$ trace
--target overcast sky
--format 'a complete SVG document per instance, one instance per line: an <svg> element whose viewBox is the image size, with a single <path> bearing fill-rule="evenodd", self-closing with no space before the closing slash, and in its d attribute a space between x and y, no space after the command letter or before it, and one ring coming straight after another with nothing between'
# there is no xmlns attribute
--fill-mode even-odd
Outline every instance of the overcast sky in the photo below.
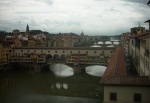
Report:
<svg viewBox="0 0 150 103"><path fill-rule="evenodd" d="M139 25L138 22L140 22L141 26L145 26L148 30L148 24L143 22L145 21L149 19L150 19L150 6L147 6L147 2L150 0L0 0L0 30L4 30L10 32L15 29L20 29L18 30L25 31L26 29L26 25L28 24L30 28L30 30L37 30L47 31L51 33L68 33L72 32L77 34L81 34L82 30L86 35L118 35L123 33L124 32L129 32L131 27L136 27Z"/></svg>

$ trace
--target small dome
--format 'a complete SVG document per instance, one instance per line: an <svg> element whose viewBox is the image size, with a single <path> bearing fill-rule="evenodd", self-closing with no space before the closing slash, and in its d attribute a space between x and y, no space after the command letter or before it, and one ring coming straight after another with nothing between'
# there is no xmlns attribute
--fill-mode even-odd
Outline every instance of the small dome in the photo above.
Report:
<svg viewBox="0 0 150 103"><path fill-rule="evenodd" d="M106 41L105 44L112 44L112 42L108 41Z"/></svg>
<svg viewBox="0 0 150 103"><path fill-rule="evenodd" d="M103 42L99 41L98 44L103 44Z"/></svg>
<svg viewBox="0 0 150 103"><path fill-rule="evenodd" d="M113 42L114 45L119 45L119 42Z"/></svg>
<svg viewBox="0 0 150 103"><path fill-rule="evenodd" d="M92 47L102 47L98 45L91 45L93 46L89 46Z"/></svg>

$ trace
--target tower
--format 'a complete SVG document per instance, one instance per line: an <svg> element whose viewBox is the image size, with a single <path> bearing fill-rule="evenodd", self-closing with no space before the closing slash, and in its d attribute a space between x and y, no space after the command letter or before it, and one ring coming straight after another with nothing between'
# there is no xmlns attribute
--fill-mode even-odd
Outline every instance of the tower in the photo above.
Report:
<svg viewBox="0 0 150 103"><path fill-rule="evenodd" d="M28 23L26 29L26 34L29 34L29 28Z"/></svg>
<svg viewBox="0 0 150 103"><path fill-rule="evenodd" d="M84 36L84 34L82 30L81 36Z"/></svg>

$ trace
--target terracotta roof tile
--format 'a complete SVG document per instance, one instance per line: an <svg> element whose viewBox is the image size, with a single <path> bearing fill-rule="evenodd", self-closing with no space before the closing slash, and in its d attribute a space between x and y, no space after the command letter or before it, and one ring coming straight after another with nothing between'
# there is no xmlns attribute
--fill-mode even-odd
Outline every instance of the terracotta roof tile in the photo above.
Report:
<svg viewBox="0 0 150 103"><path fill-rule="evenodd" d="M123 47L118 47L115 52L105 72L104 73L104 74L100 81L100 84L109 85L129 85L144 86L150 86L150 79L148 77L144 76L127 76L126 65L125 56L125 52Z"/></svg>
<svg viewBox="0 0 150 103"><path fill-rule="evenodd" d="M136 35L130 36L132 38L136 38L148 35L150 34L147 32L145 33L144 33Z"/></svg>
<svg viewBox="0 0 150 103"><path fill-rule="evenodd" d="M105 81L105 83L103 84L108 85L126 85L131 86L129 85L136 86L150 86L150 79L148 77L144 76L115 76L115 77L108 79L110 80Z"/></svg>
<svg viewBox="0 0 150 103"><path fill-rule="evenodd" d="M106 71L105 71L103 76L101 80L101 82L104 82L111 78L115 76L126 76L127 75L125 61L125 56L124 49L122 47L118 47L114 53L110 62L107 67Z"/></svg>
<svg viewBox="0 0 150 103"><path fill-rule="evenodd" d="M149 35L145 35L145 36L138 37L138 39L143 39L150 38L150 36Z"/></svg>

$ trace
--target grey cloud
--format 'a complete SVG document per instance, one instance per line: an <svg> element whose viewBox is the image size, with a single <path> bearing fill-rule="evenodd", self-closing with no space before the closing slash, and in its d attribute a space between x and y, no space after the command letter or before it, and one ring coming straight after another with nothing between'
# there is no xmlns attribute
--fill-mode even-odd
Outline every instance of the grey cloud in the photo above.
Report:
<svg viewBox="0 0 150 103"><path fill-rule="evenodd" d="M146 5L149 0L123 0L123 1L135 3L142 4Z"/></svg>
<svg viewBox="0 0 150 103"><path fill-rule="evenodd" d="M114 7L109 8L111 9L104 10L107 11L117 12L121 12L119 10L115 9L114 8Z"/></svg>
<svg viewBox="0 0 150 103"><path fill-rule="evenodd" d="M36 0L34 1L42 2L47 3L45 4L52 5L53 4L53 0Z"/></svg>
<svg viewBox="0 0 150 103"><path fill-rule="evenodd" d="M30 11L25 11L23 12L16 12L16 14L46 14L50 12L48 11L39 11L35 12L34 10L34 12Z"/></svg>
<svg viewBox="0 0 150 103"><path fill-rule="evenodd" d="M75 21L70 21L66 23L69 25L73 25L80 26L81 24L79 22Z"/></svg>

